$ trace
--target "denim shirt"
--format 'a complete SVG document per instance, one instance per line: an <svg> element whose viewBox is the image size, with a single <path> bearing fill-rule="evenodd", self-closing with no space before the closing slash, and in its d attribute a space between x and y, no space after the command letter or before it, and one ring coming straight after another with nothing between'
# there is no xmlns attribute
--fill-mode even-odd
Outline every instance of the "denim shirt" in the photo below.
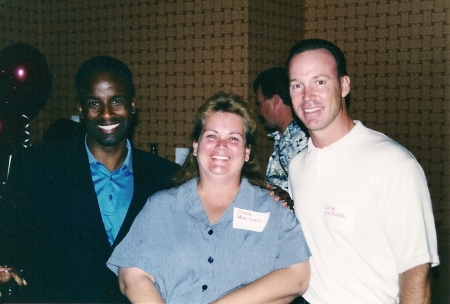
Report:
<svg viewBox="0 0 450 304"><path fill-rule="evenodd" d="M243 178L235 199L217 222L211 224L198 195L197 188L198 179L194 178L179 187L159 192L150 197L125 238L115 249L106 265L117 274L119 267L137 267L154 276L155 284L166 303L182 304L189 303L209 303L238 288L246 285L275 270L309 260L310 253L299 222L289 210L274 202L268 191L252 185ZM237 224L241 216L235 213L237 208L246 212L242 217L264 214L268 215L268 221L261 232Z"/></svg>
<svg viewBox="0 0 450 304"><path fill-rule="evenodd" d="M274 150L269 159L266 174L266 184L270 184L274 187L279 187L287 191L289 187L288 180L288 171L289 163L292 157L307 147L308 137L294 119L288 126L281 137L278 131L268 134L268 136L274 138Z"/></svg>

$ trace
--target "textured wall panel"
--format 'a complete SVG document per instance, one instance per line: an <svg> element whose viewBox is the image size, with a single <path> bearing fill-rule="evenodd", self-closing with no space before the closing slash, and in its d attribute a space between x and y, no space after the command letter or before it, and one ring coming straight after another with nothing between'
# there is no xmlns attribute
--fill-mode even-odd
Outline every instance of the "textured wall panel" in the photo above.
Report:
<svg viewBox="0 0 450 304"><path fill-rule="evenodd" d="M449 14L450 2L442 0L430 1L349 1L327 0L317 1L307 0L305 9L306 23L306 38L317 37L327 39L337 44L345 52L348 62L348 71L352 80L352 95L351 115L373 129L383 132L409 149L417 158L426 173L432 198L436 221L441 225L449 226L450 222L449 162L450 154L450 108L450 35Z"/></svg>
<svg viewBox="0 0 450 304"><path fill-rule="evenodd" d="M250 104L255 107L256 96L252 90L252 84L258 73L273 67L280 66L284 66L287 58L289 49L299 40L304 36L304 1L266 1L250 0L249 27L249 47L248 51L249 57L248 94ZM273 151L273 140L266 137L267 134L262 123L259 126L258 154L260 158L262 166L265 170L270 155Z"/></svg>
<svg viewBox="0 0 450 304"><path fill-rule="evenodd" d="M449 147L450 129L450 56L449 1L440 0L428 1L409 0L399 1L365 0L249 1L186 1L90 0L72 1L44 0L40 1L4 0L0 2L0 49L14 42L26 42L38 48L46 57L53 75L54 89L46 106L32 122L32 140L39 143L45 129L58 118L67 118L77 113L73 74L81 63L93 56L107 54L125 61L130 67L135 77L139 122L135 131L134 142L139 148L148 149L151 142L158 142L160 155L174 160L174 147L187 145L193 114L205 98L220 90L237 93L253 105L255 97L251 89L251 84L258 73L274 66L283 65L290 47L304 36L326 38L338 44L347 55L352 83L352 99L351 114L371 127L385 133L410 149L422 165L428 178L436 218L440 224L448 226L450 221L449 187L450 179ZM267 139L261 125L259 154L264 166L272 149L272 142Z"/></svg>
<svg viewBox="0 0 450 304"><path fill-rule="evenodd" d="M386 134L406 147L414 154L425 171L432 199L435 218L439 226L438 233L439 250L441 265L431 271L433 303L450 303L449 286L449 266L448 237L450 226L450 50L450 1L444 0L427 1L347 0L324 0L318 1L306 0L306 38L318 37L327 39L339 45L347 55L348 71L352 80L352 103L350 112L353 118L361 120L368 126Z"/></svg>
<svg viewBox="0 0 450 304"><path fill-rule="evenodd" d="M45 108L32 123L32 142L39 142L46 128L55 120L77 114L74 84L74 74L82 62L95 55L110 55L122 60L129 65L135 78L139 122L135 129L134 144L146 150L151 142L158 143L160 155L174 159L174 148L187 145L194 112L204 100L220 90L235 93L254 104L254 95L250 87L257 73L265 69L284 63L288 49L300 36L303 30L303 13L301 5L291 1L181 1L139 1L135 0L115 1L61 1L53 0L32 2L23 0L6 0L1 4L2 35L0 47L19 41L30 43L39 48L46 56L53 74L54 88L50 99ZM264 168L272 147L272 142L266 139L262 124L260 124L260 155Z"/></svg>
<svg viewBox="0 0 450 304"><path fill-rule="evenodd" d="M45 108L32 123L33 142L39 142L46 128L57 118L67 118L77 113L74 82L74 76L79 65L86 60L97 55L110 55L122 60L131 67L135 80L139 121L134 134L134 145L148 150L151 142L157 142L160 155L174 160L174 148L187 146L193 115L195 111L204 100L220 90L237 93L247 99L248 59L248 8L245 1L138 1L134 0L114 1L43 1L5 0L0 3L1 29L0 48L15 42L27 42L37 47L46 56L53 74L54 90Z"/></svg>

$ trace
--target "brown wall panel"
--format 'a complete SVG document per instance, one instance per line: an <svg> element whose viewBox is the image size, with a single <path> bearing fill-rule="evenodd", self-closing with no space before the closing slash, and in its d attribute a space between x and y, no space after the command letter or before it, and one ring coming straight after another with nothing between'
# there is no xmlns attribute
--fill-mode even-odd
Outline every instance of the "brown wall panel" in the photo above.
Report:
<svg viewBox="0 0 450 304"><path fill-rule="evenodd" d="M304 32L304 1L270 1L250 0L249 25L249 71L248 75L249 101L252 106L255 106L256 96L252 90L252 84L258 73L273 67L280 66L284 66L287 58L289 49L298 41L303 38ZM264 129L264 126L260 123L259 128L258 153L262 166L265 170L270 155L273 151L273 141L266 137L267 133Z"/></svg>
<svg viewBox="0 0 450 304"><path fill-rule="evenodd" d="M305 5L306 27L305 38L314 37L328 39L341 47L347 56L349 73L352 81L352 95L351 113L352 117L362 121L368 126L386 134L408 148L416 157L423 167L428 179L436 221L443 226L449 226L450 220L449 205L450 201L449 182L450 168L449 164L450 152L450 114L449 110L450 100L449 88L450 80L449 52L450 44L449 11L450 1L345 1L331 0L317 1L307 0Z"/></svg>
<svg viewBox="0 0 450 304"><path fill-rule="evenodd" d="M58 118L68 118L77 112L73 77L79 65L91 56L108 54L124 61L131 67L135 77L139 123L135 131L134 144L146 150L151 142L158 142L160 155L174 159L174 147L187 145L193 113L205 98L220 90L237 93L253 105L255 96L251 90L251 83L259 72L271 67L284 64L289 48L304 36L326 38L338 44L346 53L352 82L352 115L369 126L386 134L407 147L418 158L428 178L436 220L443 226L449 226L449 175L450 100L449 34L449 2L444 0L426 1L359 1L355 0L289 1L140 1L134 0L112 1L49 1L3 0L0 4L0 48L16 42L26 42L36 47L46 56L53 74L54 89L46 106L31 123L32 142L39 142L46 128ZM260 124L260 157L265 167L272 146Z"/></svg>
<svg viewBox="0 0 450 304"><path fill-rule="evenodd" d="M316 37L328 39L342 48L347 55L349 71L352 81L352 102L350 112L354 118L398 141L412 152L424 168L429 183L435 217L442 232L450 229L450 27L450 2L446 0L419 1L415 0L308 0L304 1L246 0L193 0L189 1L89 0L71 1L49 0L1 0L0 5L0 49L17 42L25 42L37 47L46 57L53 75L53 90L47 104L30 125L33 143L39 142L46 128L55 120L77 114L74 81L74 74L81 63L93 56L107 54L123 60L130 66L135 78L139 119L133 140L136 146L148 150L151 142L158 142L159 154L173 160L175 147L187 147L193 114L200 104L215 92L222 90L238 94L253 105L255 97L251 89L251 84L258 73L272 67L284 64L290 47L299 39ZM265 137L265 132L260 124L259 153L264 168L272 148L272 142Z"/></svg>
<svg viewBox="0 0 450 304"><path fill-rule="evenodd" d="M38 48L46 56L53 74L54 89L48 103L31 124L32 142L38 143L47 127L58 118L67 118L77 113L74 84L74 74L82 62L95 55L110 55L122 60L130 66L135 78L139 122L136 127L133 141L139 148L148 149L151 142L157 142L160 155L174 160L174 148L187 146L193 114L200 104L211 95L221 90L238 94L253 105L255 97L251 89L251 83L258 73L268 68L284 64L288 49L303 33L303 2L287 1L155 1L142 2L134 0L116 1L64 1L50 0L46 1L6 0L1 3L0 16L2 16L0 48L15 42L27 42ZM272 142L268 139L261 123L260 128L259 153L264 169L272 148Z"/></svg>
<svg viewBox="0 0 450 304"><path fill-rule="evenodd" d="M435 218L438 225L438 241L441 265L432 270L433 303L449 303L449 270L448 237L450 230L450 72L450 1L441 0L431 1L356 1L323 0L319 1L307 0L305 5L306 27L305 38L325 38L337 44L347 54L348 70L352 80L352 103L350 112L353 118L363 121L367 126L386 134L406 147L415 155L425 172L430 190Z"/></svg>

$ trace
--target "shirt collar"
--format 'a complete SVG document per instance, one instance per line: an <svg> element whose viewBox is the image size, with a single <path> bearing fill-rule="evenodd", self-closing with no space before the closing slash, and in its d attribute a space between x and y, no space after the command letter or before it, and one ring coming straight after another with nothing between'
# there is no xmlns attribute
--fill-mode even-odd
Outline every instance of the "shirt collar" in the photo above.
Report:
<svg viewBox="0 0 450 304"><path fill-rule="evenodd" d="M131 144L127 138L126 144L127 150L127 155L121 167L122 167L126 166L131 173L133 173L132 162ZM87 152L89 163L90 164L99 162L93 155L89 149L87 145L87 136L86 134L85 141L85 147Z"/></svg>
<svg viewBox="0 0 450 304"><path fill-rule="evenodd" d="M293 132L297 133L296 130L300 128L294 118L291 122L287 127L281 137L278 131L274 131L266 136L271 137L275 139L275 140L279 140L282 137L286 137L284 138L288 139L292 136L290 136Z"/></svg>
<svg viewBox="0 0 450 304"><path fill-rule="evenodd" d="M329 151L337 155L342 155L340 154L346 153L351 146L355 144L355 139L359 138L364 136L364 134L367 129L360 121L354 119L355 126L346 135L335 142L323 148L319 148L315 147L312 141L311 136L308 140L308 146L307 150L308 156L312 151L320 150Z"/></svg>
<svg viewBox="0 0 450 304"><path fill-rule="evenodd" d="M231 221L233 218L234 207L251 210L254 205L254 191L252 186L246 178L242 178L239 188L235 198L222 215L218 222L211 225L207 216L204 208L198 195L197 182L198 184L198 177L192 179L180 186L178 194L177 201L181 202L178 206L179 210L184 210L206 224L213 226L224 222Z"/></svg>

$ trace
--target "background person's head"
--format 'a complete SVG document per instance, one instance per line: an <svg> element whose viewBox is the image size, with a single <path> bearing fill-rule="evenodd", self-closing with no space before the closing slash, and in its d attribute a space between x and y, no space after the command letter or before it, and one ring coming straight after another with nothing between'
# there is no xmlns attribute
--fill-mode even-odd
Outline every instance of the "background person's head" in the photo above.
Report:
<svg viewBox="0 0 450 304"><path fill-rule="evenodd" d="M255 156L257 124L252 111L247 103L243 101L240 97L234 94L227 94L223 92L219 92L208 99L198 110L194 118L194 124L191 136L192 143L198 142L203 132L206 121L212 114L219 112L230 113L235 114L242 118L244 124L245 146L251 148L249 159L244 164L242 169L241 176L246 178L253 184L260 186L264 186L264 177L259 167L258 161ZM173 185L180 185L191 179L199 176L199 169L197 159L193 154L193 147L191 147L188 155L182 167L174 179Z"/></svg>
<svg viewBox="0 0 450 304"><path fill-rule="evenodd" d="M78 96L78 106L87 131L87 142L89 147L114 147L121 143L125 143L130 129L132 125L133 117L132 117L135 112L134 95L134 90L131 71L122 61L108 56L98 56L87 61L81 65L76 75L76 84Z"/></svg>
<svg viewBox="0 0 450 304"><path fill-rule="evenodd" d="M58 119L49 126L43 136L42 141L44 143L55 141L64 140L68 140L77 136L84 132L83 125L79 123L69 119Z"/></svg>
<svg viewBox="0 0 450 304"><path fill-rule="evenodd" d="M269 130L277 130L282 133L293 118L291 106L292 106L289 88L289 79L286 67L276 67L262 72L258 75L253 83L253 90L256 95L256 104L258 114L265 126Z"/></svg>
<svg viewBox="0 0 450 304"><path fill-rule="evenodd" d="M253 83L253 92L257 93L258 89L261 89L261 93L265 99L269 99L276 95L280 97L285 105L291 106L291 100L289 90L289 80L287 70L285 67L275 67L262 72L258 75Z"/></svg>

